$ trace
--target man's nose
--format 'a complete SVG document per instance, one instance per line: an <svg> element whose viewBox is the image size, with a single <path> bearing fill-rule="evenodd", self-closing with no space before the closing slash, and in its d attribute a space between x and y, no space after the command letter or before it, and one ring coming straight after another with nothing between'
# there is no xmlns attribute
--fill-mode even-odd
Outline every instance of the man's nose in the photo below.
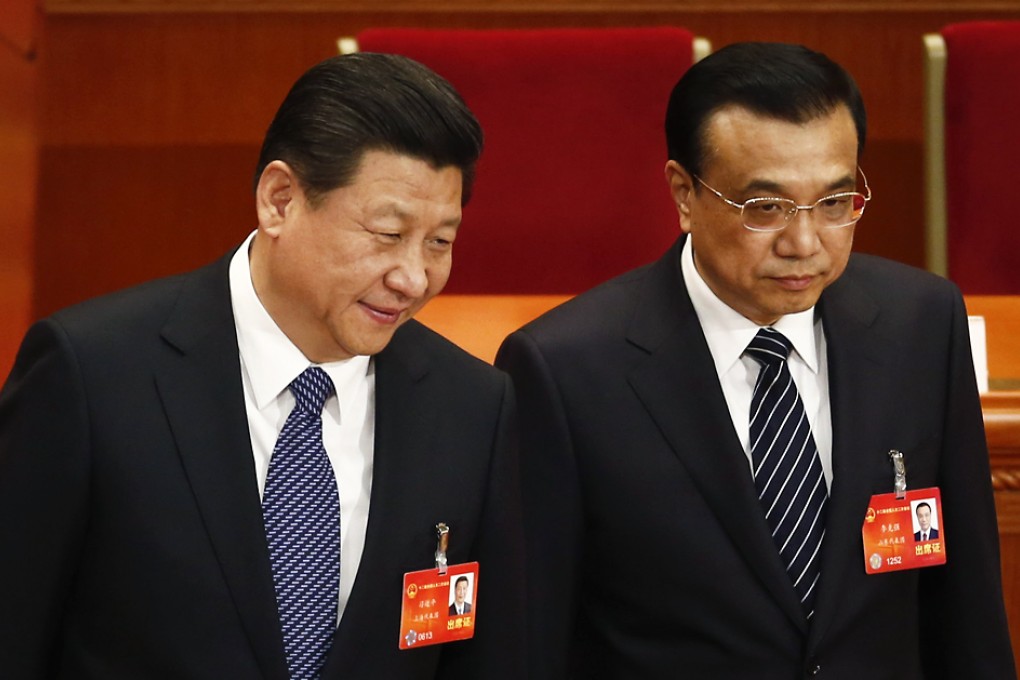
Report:
<svg viewBox="0 0 1020 680"><path fill-rule="evenodd" d="M428 280L424 257L419 247L409 245L401 251L397 261L387 274L386 279L387 286L409 298L418 298L424 295L428 286Z"/></svg>

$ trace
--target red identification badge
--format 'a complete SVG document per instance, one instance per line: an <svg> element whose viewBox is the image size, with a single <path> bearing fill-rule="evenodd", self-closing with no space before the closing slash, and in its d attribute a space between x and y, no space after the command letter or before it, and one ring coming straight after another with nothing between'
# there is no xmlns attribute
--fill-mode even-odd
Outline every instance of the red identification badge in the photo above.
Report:
<svg viewBox="0 0 1020 680"><path fill-rule="evenodd" d="M468 639L474 636L477 606L478 562L447 566L444 573L438 568L405 573L399 645L401 650L417 647Z"/></svg>
<svg viewBox="0 0 1020 680"><path fill-rule="evenodd" d="M946 562L945 538L942 528L941 497L937 487L906 491L899 499L897 493L872 495L862 528L866 572L870 574L940 565Z"/></svg>

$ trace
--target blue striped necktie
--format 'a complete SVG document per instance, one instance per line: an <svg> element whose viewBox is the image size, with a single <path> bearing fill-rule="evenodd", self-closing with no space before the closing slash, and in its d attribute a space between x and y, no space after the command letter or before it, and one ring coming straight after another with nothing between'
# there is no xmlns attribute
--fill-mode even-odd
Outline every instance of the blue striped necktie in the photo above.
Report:
<svg viewBox="0 0 1020 680"><path fill-rule="evenodd" d="M289 385L297 403L286 421L275 445L267 475L262 507L287 662L292 680L314 680L319 676L335 632L338 606L340 543L340 507L335 475L323 446L321 413L326 399L334 392L334 386L325 372L317 367L309 367Z"/></svg>
<svg viewBox="0 0 1020 680"><path fill-rule="evenodd" d="M761 328L745 352L762 366L752 396L750 412L750 445L755 485L777 548L807 617L812 616L819 575L820 550L824 535L827 492L820 460L801 399L786 362L793 345L786 337L772 328Z"/></svg>

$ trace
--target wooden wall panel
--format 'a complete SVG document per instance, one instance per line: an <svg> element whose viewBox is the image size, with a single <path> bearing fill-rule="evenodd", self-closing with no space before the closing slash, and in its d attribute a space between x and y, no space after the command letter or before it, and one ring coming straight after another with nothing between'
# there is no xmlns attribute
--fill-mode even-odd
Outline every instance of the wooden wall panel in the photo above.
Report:
<svg viewBox="0 0 1020 680"><path fill-rule="evenodd" d="M0 195L3 199L2 242L0 249L0 376L0 385L9 372L18 344L27 327L31 313L30 296L33 260L32 247L38 150L36 127L36 90L38 67L35 59L36 51L37 8L31 0L1 0L0 6L0 83Z"/></svg>
<svg viewBox="0 0 1020 680"><path fill-rule="evenodd" d="M256 224L247 178L259 149L255 146L215 145L174 145L141 147L84 145L44 148L40 158L41 178L38 213L41 230L37 258L47 275L39 274L34 287L35 312L44 316L76 298L87 298L137 282L199 267L240 243ZM47 244L59 242L60 248L47 248Z"/></svg>
<svg viewBox="0 0 1020 680"><path fill-rule="evenodd" d="M1008 491L996 491L995 500L999 526L1003 589L1014 654L1020 669L1020 488ZM1020 469L1014 471L1020 480Z"/></svg>
<svg viewBox="0 0 1020 680"><path fill-rule="evenodd" d="M42 11L41 4L31 0L0 0L0 17L4 17L0 25L0 48L23 57L31 57L34 52L38 26Z"/></svg>
<svg viewBox="0 0 1020 680"><path fill-rule="evenodd" d="M723 2L716 0L410 0L390 0L383 5L374 0L45 0L44 5L49 13L112 13L205 12L265 12L269 11L308 12L334 11L363 12L379 14L400 12L445 13L569 12L575 14L641 12L761 12L841 11L848 12L958 11L962 8L972 11L1012 11L1016 9L1012 0L885 0L730 0Z"/></svg>

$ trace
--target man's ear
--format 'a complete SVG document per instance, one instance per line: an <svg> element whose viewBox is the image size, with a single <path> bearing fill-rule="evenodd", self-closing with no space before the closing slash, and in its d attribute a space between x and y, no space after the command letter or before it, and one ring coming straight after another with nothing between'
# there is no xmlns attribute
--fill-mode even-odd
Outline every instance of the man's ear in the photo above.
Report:
<svg viewBox="0 0 1020 680"><path fill-rule="evenodd" d="M274 160L265 167L259 179L255 192L257 216L260 230L270 237L275 238L286 221L289 213L295 209L295 200L302 194L296 175L288 164L279 160Z"/></svg>
<svg viewBox="0 0 1020 680"><path fill-rule="evenodd" d="M665 177L678 212L679 223L682 230L688 234L691 229L691 208L690 203L694 193L694 178L686 169L674 160L669 160L665 167Z"/></svg>

